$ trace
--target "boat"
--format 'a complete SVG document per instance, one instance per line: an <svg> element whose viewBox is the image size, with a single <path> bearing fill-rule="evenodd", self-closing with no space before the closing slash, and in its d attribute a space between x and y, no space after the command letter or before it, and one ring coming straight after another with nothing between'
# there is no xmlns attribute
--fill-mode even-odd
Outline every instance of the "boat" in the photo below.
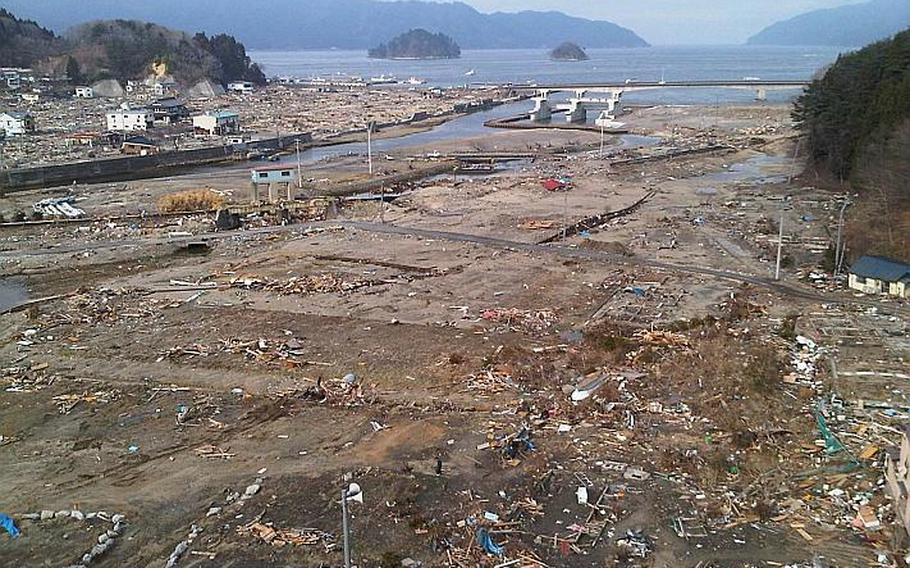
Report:
<svg viewBox="0 0 910 568"><path fill-rule="evenodd" d="M475 69L471 69L465 73L465 76L474 76L476 73Z"/></svg>
<svg viewBox="0 0 910 568"><path fill-rule="evenodd" d="M371 77L369 81L370 84L373 85L394 84L396 81L395 77L382 74L378 77Z"/></svg>
<svg viewBox="0 0 910 568"><path fill-rule="evenodd" d="M415 85L421 85L426 84L426 81L412 76L405 82L406 84Z"/></svg>

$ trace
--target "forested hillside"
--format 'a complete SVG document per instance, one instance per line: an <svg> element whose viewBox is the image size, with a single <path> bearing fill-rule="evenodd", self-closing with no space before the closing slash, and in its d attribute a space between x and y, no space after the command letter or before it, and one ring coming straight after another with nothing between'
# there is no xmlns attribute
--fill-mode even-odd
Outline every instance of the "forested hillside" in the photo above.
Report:
<svg viewBox="0 0 910 568"><path fill-rule="evenodd" d="M99 79L114 78L119 80L142 79L150 74L154 65L166 67L166 72L182 83L190 84L203 78L224 82L236 80L245 80L260 84L266 82L263 73L247 56L245 47L231 36L222 34L209 37L202 33L193 36L155 24L125 20L110 20L87 23L72 29L62 38L30 21L19 19L7 11L0 9L0 64L36 68L45 71L64 68L73 80L89 82Z"/></svg>
<svg viewBox="0 0 910 568"><path fill-rule="evenodd" d="M910 122L910 29L893 37L840 57L824 76L816 80L796 103L793 115L798 127L807 137L811 161L821 174L827 174L859 195L849 231L853 254L880 253L910 259Z"/></svg>
<svg viewBox="0 0 910 568"><path fill-rule="evenodd" d="M61 41L50 31L39 26L36 22L19 19L5 9L0 8L0 63L5 66L30 67L34 62L48 57L56 53L60 48Z"/></svg>

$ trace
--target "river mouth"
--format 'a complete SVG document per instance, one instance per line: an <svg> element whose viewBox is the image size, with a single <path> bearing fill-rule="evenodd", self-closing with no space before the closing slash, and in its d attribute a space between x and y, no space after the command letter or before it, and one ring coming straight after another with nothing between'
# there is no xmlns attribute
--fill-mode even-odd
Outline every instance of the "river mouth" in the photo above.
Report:
<svg viewBox="0 0 910 568"><path fill-rule="evenodd" d="M0 312L10 309L28 300L29 297L27 289L21 282L7 278L0 278Z"/></svg>

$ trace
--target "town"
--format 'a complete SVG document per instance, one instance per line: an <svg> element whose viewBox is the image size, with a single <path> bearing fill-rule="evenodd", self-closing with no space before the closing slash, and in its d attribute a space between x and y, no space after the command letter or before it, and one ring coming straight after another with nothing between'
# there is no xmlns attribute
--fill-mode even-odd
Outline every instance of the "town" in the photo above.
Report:
<svg viewBox="0 0 910 568"><path fill-rule="evenodd" d="M903 178L910 130L905 122L889 122L906 82L910 30L852 52L827 51L823 72L800 46L735 49L736 71L721 73L714 59L731 48L674 47L562 45L553 50L465 48L446 34L413 30L363 49L257 52L235 71L215 44L241 50L233 40L116 21L55 38L53 63L3 67L0 91L0 452L0 556L8 565L80 567L130 566L561 567L904 567L910 565L910 264ZM106 27L159 34L193 55L158 56L129 78L112 76L118 60L77 43ZM617 48L641 68L655 58L693 66L669 79L664 73L596 75L619 58ZM867 94L840 91L856 74L878 78ZM186 64L217 61L222 71L203 78ZM851 146L848 134L861 121L878 123ZM537 61L526 82L505 73ZM829 113L834 101L857 114ZM411 5L373 6L377 14Z"/></svg>

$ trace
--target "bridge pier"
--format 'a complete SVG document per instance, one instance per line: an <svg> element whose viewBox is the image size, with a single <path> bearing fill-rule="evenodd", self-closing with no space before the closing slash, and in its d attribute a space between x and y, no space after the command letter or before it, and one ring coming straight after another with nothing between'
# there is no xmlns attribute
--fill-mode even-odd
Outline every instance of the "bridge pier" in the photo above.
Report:
<svg viewBox="0 0 910 568"><path fill-rule="evenodd" d="M574 98L570 100L570 106L566 114L566 119L568 123L585 123L587 116L587 109L583 101Z"/></svg>
<svg viewBox="0 0 910 568"><path fill-rule="evenodd" d="M534 99L535 105L530 114L530 120L534 122L546 122L550 120L552 116L552 109L550 105L548 95L543 95Z"/></svg>
<svg viewBox="0 0 910 568"><path fill-rule="evenodd" d="M757 88L756 91L755 100L760 101L766 101L767 99L767 89L763 88Z"/></svg>

